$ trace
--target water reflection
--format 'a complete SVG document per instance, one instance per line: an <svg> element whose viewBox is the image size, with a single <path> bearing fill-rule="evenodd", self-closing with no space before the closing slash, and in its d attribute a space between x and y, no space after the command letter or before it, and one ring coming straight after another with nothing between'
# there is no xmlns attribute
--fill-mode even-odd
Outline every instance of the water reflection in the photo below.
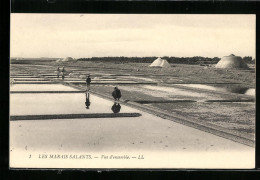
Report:
<svg viewBox="0 0 260 180"><path fill-rule="evenodd" d="M111 109L114 113L119 113L121 109L121 107L119 103L118 102L114 102L114 104Z"/></svg>
<svg viewBox="0 0 260 180"><path fill-rule="evenodd" d="M86 99L85 106L86 104L86 109L89 109L90 105L90 95L88 91L86 94Z"/></svg>

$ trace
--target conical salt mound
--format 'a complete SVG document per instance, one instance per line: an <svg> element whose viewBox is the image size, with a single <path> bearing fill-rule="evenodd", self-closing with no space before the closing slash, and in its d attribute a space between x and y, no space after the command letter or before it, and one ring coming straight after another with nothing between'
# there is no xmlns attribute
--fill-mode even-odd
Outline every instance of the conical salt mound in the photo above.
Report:
<svg viewBox="0 0 260 180"><path fill-rule="evenodd" d="M63 62L66 61L71 61L75 60L71 57L67 57L62 60Z"/></svg>
<svg viewBox="0 0 260 180"><path fill-rule="evenodd" d="M160 67L161 63L162 63L162 59L160 58L158 58L155 60L154 61L151 65L148 66L153 67Z"/></svg>
<svg viewBox="0 0 260 180"><path fill-rule="evenodd" d="M228 56L225 56L217 63L215 67L218 68L236 69L249 69L249 68L246 63L245 60L244 62L240 56L236 56L232 54Z"/></svg>
<svg viewBox="0 0 260 180"><path fill-rule="evenodd" d="M168 62L167 60L162 60L161 67L168 68L166 67L171 67L171 66Z"/></svg>
<svg viewBox="0 0 260 180"><path fill-rule="evenodd" d="M148 66L151 67L171 67L171 65L167 62L169 61L159 58L158 58L150 65Z"/></svg>

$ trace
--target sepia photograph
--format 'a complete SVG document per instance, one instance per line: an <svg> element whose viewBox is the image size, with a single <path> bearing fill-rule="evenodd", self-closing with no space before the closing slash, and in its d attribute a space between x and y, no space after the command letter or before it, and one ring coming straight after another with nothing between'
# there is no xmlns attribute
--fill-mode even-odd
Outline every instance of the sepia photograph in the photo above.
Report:
<svg viewBox="0 0 260 180"><path fill-rule="evenodd" d="M10 99L9 138L10 168L36 168L131 169L255 169L255 128L256 46L256 16L252 14L88 14L10 13Z"/></svg>

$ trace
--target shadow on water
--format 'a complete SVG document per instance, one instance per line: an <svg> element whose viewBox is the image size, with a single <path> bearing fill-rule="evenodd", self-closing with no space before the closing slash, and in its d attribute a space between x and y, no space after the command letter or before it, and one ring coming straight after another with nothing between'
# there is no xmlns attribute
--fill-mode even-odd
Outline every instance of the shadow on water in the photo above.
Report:
<svg viewBox="0 0 260 180"><path fill-rule="evenodd" d="M220 91L225 92L229 92L233 93L242 94L253 96L255 95L255 88L253 88L241 87L241 85L229 84L216 84L212 85L198 84L181 84L179 85L190 87L203 89L210 90Z"/></svg>
<svg viewBox="0 0 260 180"><path fill-rule="evenodd" d="M223 86L219 88L223 88L223 91L232 92L232 93L245 94L249 88L243 87L234 86L230 85L223 85L225 86L221 85Z"/></svg>
<svg viewBox="0 0 260 180"><path fill-rule="evenodd" d="M238 85L231 85L227 84L229 85L221 84L223 85L219 85L216 87L215 87L218 91L218 89L223 91L225 92L229 92L233 93L242 94L253 96L255 95L255 89L253 88L242 87Z"/></svg>

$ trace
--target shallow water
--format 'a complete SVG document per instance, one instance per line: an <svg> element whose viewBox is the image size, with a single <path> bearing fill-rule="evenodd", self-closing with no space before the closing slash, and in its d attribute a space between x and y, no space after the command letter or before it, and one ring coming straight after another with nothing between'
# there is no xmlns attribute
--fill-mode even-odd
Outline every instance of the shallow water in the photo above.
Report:
<svg viewBox="0 0 260 180"><path fill-rule="evenodd" d="M251 88L249 88L245 93L246 95L255 96L255 89Z"/></svg>
<svg viewBox="0 0 260 180"><path fill-rule="evenodd" d="M139 77L133 76L132 78L134 79L147 81L154 82L156 82L156 80L149 78Z"/></svg>
<svg viewBox="0 0 260 180"><path fill-rule="evenodd" d="M222 99L222 98L213 94L207 93L200 93L189 90L185 90L180 88L171 87L159 86L147 85L144 85L140 86L121 86L120 89L127 91L129 91L134 94L136 92L144 94L150 96L158 98L163 98L160 100L190 100L203 101L211 99ZM150 99L145 99L148 100Z"/></svg>
<svg viewBox="0 0 260 180"><path fill-rule="evenodd" d="M19 82L22 81L48 81L48 80L41 78L13 78L14 80Z"/></svg>
<svg viewBox="0 0 260 180"><path fill-rule="evenodd" d="M12 85L10 88L11 91L78 91L77 89L67 86L66 86L59 84L47 84L49 85L45 84L14 84L16 85Z"/></svg>
<svg viewBox="0 0 260 180"><path fill-rule="evenodd" d="M10 94L10 115L33 115L56 114L77 114L86 113L84 114L91 113L114 113L111 109L115 102L105 100L91 94L89 96L90 105L88 110L85 105L86 99L86 93L58 93L54 93L50 94L50 93L39 94L35 93L22 94L16 93L18 94ZM120 113L127 113L136 112L136 110L127 107L123 105L121 105Z"/></svg>
<svg viewBox="0 0 260 180"><path fill-rule="evenodd" d="M123 83L135 84L137 82L133 81L111 81L113 80L109 81L97 80L96 81L92 80L91 83L102 83L107 84L111 83L115 84L120 83L118 84ZM83 81L74 81L66 80L66 79L65 77L64 81L72 83L74 82L75 83L82 83L83 84L87 82Z"/></svg>
<svg viewBox="0 0 260 180"><path fill-rule="evenodd" d="M10 78L15 78L19 79L24 78L38 78L40 77L29 75L18 76L16 75L11 75Z"/></svg>
<svg viewBox="0 0 260 180"><path fill-rule="evenodd" d="M204 93L191 92L193 91L179 89L179 88L170 87L154 86L148 85L144 85L146 86L142 86L146 89L154 90L155 91L159 94L161 93L158 91L165 92L166 92L173 95L189 96L196 97L205 97L208 95Z"/></svg>
<svg viewBox="0 0 260 180"><path fill-rule="evenodd" d="M57 76L57 74L56 73L50 74L43 74L39 73L40 75L45 76Z"/></svg>

